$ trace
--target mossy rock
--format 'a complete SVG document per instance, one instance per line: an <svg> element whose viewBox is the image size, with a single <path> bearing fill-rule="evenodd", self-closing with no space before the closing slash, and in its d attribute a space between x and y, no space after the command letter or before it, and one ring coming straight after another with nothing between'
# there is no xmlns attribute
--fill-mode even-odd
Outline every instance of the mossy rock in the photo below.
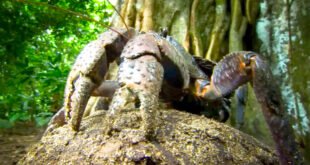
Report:
<svg viewBox="0 0 310 165"><path fill-rule="evenodd" d="M178 111L173 109L163 109L158 111L156 119L157 123L157 128L155 137L151 140L145 139L140 130L141 120L139 111L125 111L120 114L116 118L113 131L107 134L108 120L105 116L105 113L88 117L83 119L80 132L74 133L67 125L58 128L44 135L39 143L35 144L23 158L19 162L19 164L278 164L278 159L274 150L264 145L254 138L224 124L200 116Z"/></svg>

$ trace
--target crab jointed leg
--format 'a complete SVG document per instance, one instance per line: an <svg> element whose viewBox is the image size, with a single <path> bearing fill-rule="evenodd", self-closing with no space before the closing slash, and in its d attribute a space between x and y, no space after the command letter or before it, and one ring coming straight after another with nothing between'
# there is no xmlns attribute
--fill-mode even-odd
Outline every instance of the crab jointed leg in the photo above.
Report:
<svg viewBox="0 0 310 165"><path fill-rule="evenodd" d="M153 133L155 126L155 113L158 107L159 92L161 91L164 74L164 68L160 62L161 54L159 49L157 40L150 34L142 34L135 37L128 42L123 51L121 57L121 63L119 67L118 75L117 80L121 87L117 89L115 93L112 101L110 107L109 119L113 126L113 118L123 109L128 109L128 103L136 102L141 112L141 116L142 120L141 127L143 134L147 137Z"/></svg>
<svg viewBox="0 0 310 165"><path fill-rule="evenodd" d="M100 36L97 40L93 41L86 46L79 55L69 74L65 90L65 101L64 105L66 113L65 112L67 122L72 125L72 128L77 131L79 130L80 123L88 100L93 91L101 84L108 69L109 63L113 61L120 56L122 50L127 41L127 37L129 38L133 35L135 35L135 30L131 29L128 30L118 29L117 32L111 30L104 33Z"/></svg>
<svg viewBox="0 0 310 165"><path fill-rule="evenodd" d="M230 93L238 87L247 82L251 82L257 99L261 106L263 114L276 144L277 151L279 155L281 164L287 164L294 163L298 164L301 160L297 147L294 140L294 135L291 127L285 113L285 109L281 99L280 91L274 80L271 72L265 60L263 60L261 56L253 52L246 52L244 51L232 53L219 62L214 69L210 84L199 94L208 99L217 99Z"/></svg>
<svg viewBox="0 0 310 165"><path fill-rule="evenodd" d="M119 68L118 81L122 86L118 89L117 89L112 100L110 107L110 114L109 119L113 123L113 118L123 109L128 108L127 103L132 103L134 102L139 103L139 108L141 112L142 124L142 131L146 136L151 135L155 127L154 115L158 107L159 91L160 93L163 79L163 67L154 56L150 55L144 55L134 59L124 59Z"/></svg>

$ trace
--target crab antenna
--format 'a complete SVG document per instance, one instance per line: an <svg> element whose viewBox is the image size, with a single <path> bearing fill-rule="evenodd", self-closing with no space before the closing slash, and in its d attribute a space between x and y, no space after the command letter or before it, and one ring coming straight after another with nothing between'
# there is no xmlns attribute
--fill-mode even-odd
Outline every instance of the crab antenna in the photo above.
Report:
<svg viewBox="0 0 310 165"><path fill-rule="evenodd" d="M112 6L115 11L119 16L121 20L125 26L128 31L129 29L123 17L122 16L113 4L108 0L107 0L110 5Z"/></svg>

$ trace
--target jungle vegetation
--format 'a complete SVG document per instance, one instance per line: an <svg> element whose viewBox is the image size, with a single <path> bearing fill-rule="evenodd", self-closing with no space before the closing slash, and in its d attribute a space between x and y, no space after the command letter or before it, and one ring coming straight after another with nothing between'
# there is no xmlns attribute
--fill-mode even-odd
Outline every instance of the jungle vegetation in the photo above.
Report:
<svg viewBox="0 0 310 165"><path fill-rule="evenodd" d="M79 51L92 39L96 38L97 34L105 30L109 23L113 9L110 4L105 1L95 0L84 1L62 0L39 0L35 1L13 0L5 0L0 2L0 66L1 70L0 77L1 90L0 101L0 127L9 127L17 121L35 121L37 125L42 125L46 124L52 115L62 106L65 81L71 65Z"/></svg>

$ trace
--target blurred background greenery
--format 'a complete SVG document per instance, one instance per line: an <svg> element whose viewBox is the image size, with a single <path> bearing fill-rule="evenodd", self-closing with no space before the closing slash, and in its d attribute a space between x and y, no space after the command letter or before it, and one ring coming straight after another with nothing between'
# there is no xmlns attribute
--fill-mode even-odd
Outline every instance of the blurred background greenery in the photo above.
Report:
<svg viewBox="0 0 310 165"><path fill-rule="evenodd" d="M39 126L46 124L50 118L62 105L65 81L71 65L79 52L91 39L95 38L97 34L105 30L110 20L113 10L110 4L102 0L33 0L29 1L19 0L2 0L0 4L0 87L0 128L5 128L12 127L16 122L21 121L34 122Z"/></svg>

